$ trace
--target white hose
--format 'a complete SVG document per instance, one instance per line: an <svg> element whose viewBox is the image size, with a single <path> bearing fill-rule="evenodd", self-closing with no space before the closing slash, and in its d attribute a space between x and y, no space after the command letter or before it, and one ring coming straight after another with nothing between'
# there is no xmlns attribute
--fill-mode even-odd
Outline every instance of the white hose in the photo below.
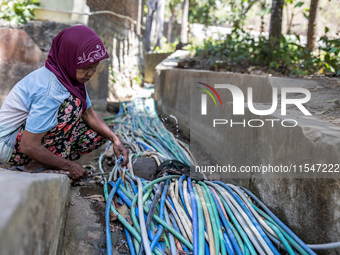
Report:
<svg viewBox="0 0 340 255"><path fill-rule="evenodd" d="M139 218L141 233L144 250L146 255L152 255L151 249L147 232L146 227L144 215L143 204L143 189L141 181L137 177L138 189L138 206Z"/></svg>
<svg viewBox="0 0 340 255"><path fill-rule="evenodd" d="M239 212L239 211L233 204L229 198L230 198L228 193L223 189L220 186L208 181L206 181L207 184L215 188L221 195L227 203L245 232L253 244L254 246L261 255L266 255L266 253L262 248L258 240L253 231L254 231L255 226L251 223L250 227L245 220L244 218L245 216ZM269 254L273 254L272 253L271 249Z"/></svg>
<svg viewBox="0 0 340 255"><path fill-rule="evenodd" d="M180 203L176 200L175 195L173 188L175 184L176 183L172 182L169 188L170 194L170 196L172 200L176 210L184 227L189 239L192 244L193 242L193 233L192 224L187 216L185 212L179 204Z"/></svg>
<svg viewBox="0 0 340 255"><path fill-rule="evenodd" d="M231 184L226 184L230 187L237 193L247 206L248 208L254 216L265 229L273 236L277 239L278 239L278 237L276 233L265 223L261 216L260 216L249 202L249 201L245 196L243 191L241 190L236 186Z"/></svg>
<svg viewBox="0 0 340 255"><path fill-rule="evenodd" d="M184 180L183 183L183 191L184 201L188 212L191 218L193 218L192 213L191 204L189 200L189 196L187 186L188 185L186 180Z"/></svg>

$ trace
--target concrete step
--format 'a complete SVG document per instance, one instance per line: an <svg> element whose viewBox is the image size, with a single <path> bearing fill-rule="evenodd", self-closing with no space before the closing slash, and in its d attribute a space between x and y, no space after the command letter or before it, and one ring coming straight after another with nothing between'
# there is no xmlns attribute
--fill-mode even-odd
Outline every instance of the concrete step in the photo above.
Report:
<svg viewBox="0 0 340 255"><path fill-rule="evenodd" d="M24 173L16 171L7 170L0 168L0 253L3 255L20 255L35 254L39 255L52 254L61 254L62 250L62 244L66 213L65 209L69 202L69 192L70 182L68 177L64 175L46 173L34 174Z"/></svg>

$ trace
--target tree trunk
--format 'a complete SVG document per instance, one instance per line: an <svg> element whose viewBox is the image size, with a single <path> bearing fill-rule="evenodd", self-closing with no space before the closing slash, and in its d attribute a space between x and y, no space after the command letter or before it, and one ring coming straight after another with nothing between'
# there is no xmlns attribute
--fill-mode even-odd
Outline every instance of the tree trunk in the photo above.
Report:
<svg viewBox="0 0 340 255"><path fill-rule="evenodd" d="M272 44L275 48L279 48L281 39L282 25L282 16L284 0L273 0L272 2L271 13L270 26L269 35L269 39Z"/></svg>
<svg viewBox="0 0 340 255"><path fill-rule="evenodd" d="M165 0L157 0L157 5L156 24L156 33L155 48L158 46L160 49L162 46L162 42L164 23L165 4Z"/></svg>
<svg viewBox="0 0 340 255"><path fill-rule="evenodd" d="M150 51L151 45L151 31L153 19L154 11L155 13L156 4L156 0L148 0L147 7L148 5L148 11L145 28L145 51L148 52Z"/></svg>
<svg viewBox="0 0 340 255"><path fill-rule="evenodd" d="M188 40L188 22L189 4L189 0L185 0L183 1L182 14L182 22L181 26L180 41L181 44L187 44Z"/></svg>
<svg viewBox="0 0 340 255"><path fill-rule="evenodd" d="M172 29L174 24L175 18L175 13L173 10L168 24L167 38L167 42L170 43L171 41Z"/></svg>
<svg viewBox="0 0 340 255"><path fill-rule="evenodd" d="M310 8L309 13L309 19L307 35L307 49L312 51L315 45L315 39L316 21L318 5L319 0L311 0Z"/></svg>

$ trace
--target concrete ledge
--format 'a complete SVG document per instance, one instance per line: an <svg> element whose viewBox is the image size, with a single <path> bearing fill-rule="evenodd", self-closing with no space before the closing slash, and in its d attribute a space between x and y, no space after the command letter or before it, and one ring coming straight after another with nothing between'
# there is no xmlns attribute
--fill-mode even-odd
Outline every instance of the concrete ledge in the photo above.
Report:
<svg viewBox="0 0 340 255"><path fill-rule="evenodd" d="M61 252L62 244L63 231L65 223L66 212L65 208L69 200L69 189L70 183L67 176L56 174L32 174L17 172L6 170L0 168L0 250L2 255L21 254L56 254Z"/></svg>

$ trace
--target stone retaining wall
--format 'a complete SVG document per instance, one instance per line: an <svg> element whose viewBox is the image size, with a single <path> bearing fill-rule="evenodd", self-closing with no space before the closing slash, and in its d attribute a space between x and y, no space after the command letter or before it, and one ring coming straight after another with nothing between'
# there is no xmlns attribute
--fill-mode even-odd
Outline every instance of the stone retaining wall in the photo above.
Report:
<svg viewBox="0 0 340 255"><path fill-rule="evenodd" d="M4 27L0 28L0 86L2 89L0 93L0 106L14 85L29 73L44 65L47 57L54 37L62 30L72 26L69 24L59 23L48 21L34 21L24 25L18 29ZM86 83L87 88L93 107L97 110L105 111L107 106L109 61L107 60L103 60L98 67L97 71L90 81ZM106 47L109 46L104 43Z"/></svg>

